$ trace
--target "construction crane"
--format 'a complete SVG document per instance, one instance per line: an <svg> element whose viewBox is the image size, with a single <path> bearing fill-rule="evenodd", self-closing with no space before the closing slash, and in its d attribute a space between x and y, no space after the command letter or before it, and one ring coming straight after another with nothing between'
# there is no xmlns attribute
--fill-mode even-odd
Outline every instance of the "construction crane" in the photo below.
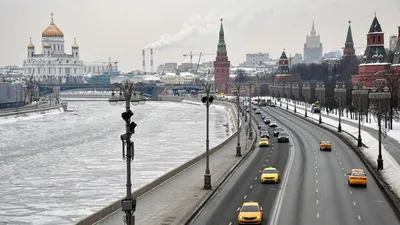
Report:
<svg viewBox="0 0 400 225"><path fill-rule="evenodd" d="M201 56L210 55L216 55L216 53L201 53L203 52L197 53L192 53L192 51L188 52L190 53L184 54L182 55L185 57L190 57L190 62L193 68L193 56L199 56L199 60L200 62L200 58Z"/></svg>

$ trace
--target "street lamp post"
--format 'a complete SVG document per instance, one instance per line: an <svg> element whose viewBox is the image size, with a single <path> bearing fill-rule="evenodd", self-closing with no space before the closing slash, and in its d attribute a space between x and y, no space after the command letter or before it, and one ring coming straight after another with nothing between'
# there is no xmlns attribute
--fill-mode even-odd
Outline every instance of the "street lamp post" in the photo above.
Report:
<svg viewBox="0 0 400 225"><path fill-rule="evenodd" d="M240 97L240 91L244 88L244 84L239 82L236 82L232 83L232 88L235 93L236 91L237 103L237 120L238 118L237 127L238 127L237 134L237 141L236 152L236 156L240 157L241 156L241 152L240 135L240 130L241 132L240 125L240 107L239 103Z"/></svg>
<svg viewBox="0 0 400 225"><path fill-rule="evenodd" d="M135 225L135 217L134 213L136 209L136 198L132 196L131 184L131 162L134 158L134 142L131 141L131 135L135 133L135 127L138 125L134 122L131 122L131 117L133 116L133 112L130 109L130 103L135 106L139 104L145 104L146 99L141 92L136 92L142 88L142 83L134 83L126 79L123 83L116 83L112 84L112 94L108 102L113 106L117 104L123 105L125 102L125 112L122 113L121 118L125 121L126 125L126 133L121 135L122 147L122 154L124 159L126 158L127 177L126 186L126 198L122 200L121 205L122 210L125 214L124 220L127 225ZM114 89L119 87L119 97L115 96ZM126 153L125 150L125 144L126 146Z"/></svg>
<svg viewBox="0 0 400 225"><path fill-rule="evenodd" d="M205 92L206 92L206 96L202 97L201 101L206 107L206 167L204 177L204 189L211 189L211 177L209 165L209 108L212 103L213 103L214 97L209 95L211 94L210 93L213 88L213 84L212 84L208 82L201 82Z"/></svg>
<svg viewBox="0 0 400 225"><path fill-rule="evenodd" d="M302 86L302 93L304 97L305 102L304 109L305 113L305 117L306 119L308 115L307 114L307 104L310 100L311 92L311 88L309 83L308 82L304 82Z"/></svg>
<svg viewBox="0 0 400 225"><path fill-rule="evenodd" d="M297 111L297 100L300 95L300 91L299 84L297 83L292 83L292 90L294 98L294 113L298 112Z"/></svg>
<svg viewBox="0 0 400 225"><path fill-rule="evenodd" d="M358 134L357 145L358 147L362 147L361 127L361 121L362 113L363 109L367 107L366 103L367 99L368 91L363 81L359 81L353 88L352 93L353 98L352 96L353 105L356 105L358 109L359 113L358 118Z"/></svg>
<svg viewBox="0 0 400 225"><path fill-rule="evenodd" d="M279 94L280 100L280 107L282 107L282 104L284 92L284 88L283 83L278 83Z"/></svg>
<svg viewBox="0 0 400 225"><path fill-rule="evenodd" d="M253 137L253 131L251 127L251 121L252 123L251 119L252 121L251 115L252 111L251 108L250 108L249 109L249 127L248 125L249 129L249 139L252 139ZM252 88L254 85L254 83L250 83L249 81L248 85L249 89L249 107L252 107L251 106L251 101L252 95L251 90L252 92Z"/></svg>
<svg viewBox="0 0 400 225"><path fill-rule="evenodd" d="M335 98L336 102L338 103L339 113L339 117L338 132L341 132L342 130L341 126L341 122L342 106L346 104L346 91L347 91L345 87L345 83L343 82L337 82L334 90Z"/></svg>
<svg viewBox="0 0 400 225"><path fill-rule="evenodd" d="M289 103L289 99L291 96L291 84L289 83L284 83L284 90L286 98L286 102L287 102L286 106L286 110L289 110L288 103Z"/></svg>
<svg viewBox="0 0 400 225"><path fill-rule="evenodd" d="M379 139L378 137L379 145L379 152L377 162L377 167L378 171L383 169L382 148L382 142L381 138L382 134L381 126L382 114L384 113L386 114L388 102L391 98L391 93L389 92L389 88L387 85L387 81L384 79L377 79L373 82L375 86L371 88L372 92L370 93L369 94L369 99L373 101L373 104L374 110L378 120L378 131Z"/></svg>
<svg viewBox="0 0 400 225"><path fill-rule="evenodd" d="M322 105L324 104L325 98L325 91L324 82L317 82L316 92L318 93L319 105L320 110L319 115L319 124L323 123L322 122Z"/></svg>

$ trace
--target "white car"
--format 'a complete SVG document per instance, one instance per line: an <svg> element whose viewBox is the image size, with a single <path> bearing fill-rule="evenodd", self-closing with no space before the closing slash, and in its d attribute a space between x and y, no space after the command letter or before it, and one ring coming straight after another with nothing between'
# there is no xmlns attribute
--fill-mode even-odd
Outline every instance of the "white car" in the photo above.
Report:
<svg viewBox="0 0 400 225"><path fill-rule="evenodd" d="M271 121L269 125L271 127L277 127L277 125L276 121Z"/></svg>

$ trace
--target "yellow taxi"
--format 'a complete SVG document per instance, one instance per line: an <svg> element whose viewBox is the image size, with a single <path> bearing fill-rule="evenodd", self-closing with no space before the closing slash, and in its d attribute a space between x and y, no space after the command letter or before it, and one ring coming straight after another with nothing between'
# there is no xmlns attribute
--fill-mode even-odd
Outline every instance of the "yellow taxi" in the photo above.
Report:
<svg viewBox="0 0 400 225"><path fill-rule="evenodd" d="M348 182L349 186L358 185L360 185L364 187L367 187L367 180L366 176L367 176L364 171L365 170L359 169L352 169L350 173L348 173Z"/></svg>
<svg viewBox="0 0 400 225"><path fill-rule="evenodd" d="M263 209L259 204L258 202L248 201L250 202L244 202L242 206L237 209L238 215L238 223L241 224L262 224L263 216Z"/></svg>
<svg viewBox="0 0 400 225"><path fill-rule="evenodd" d="M326 140L322 141L320 143L320 150L323 151L330 151L332 150L332 146L331 142L330 142Z"/></svg>
<svg viewBox="0 0 400 225"><path fill-rule="evenodd" d="M260 138L259 145L259 147L268 147L269 145L269 139L267 138Z"/></svg>
<svg viewBox="0 0 400 225"><path fill-rule="evenodd" d="M278 183L280 178L279 173L279 172L276 168L270 167L268 167L264 169L261 175L261 177L260 179L262 183Z"/></svg>

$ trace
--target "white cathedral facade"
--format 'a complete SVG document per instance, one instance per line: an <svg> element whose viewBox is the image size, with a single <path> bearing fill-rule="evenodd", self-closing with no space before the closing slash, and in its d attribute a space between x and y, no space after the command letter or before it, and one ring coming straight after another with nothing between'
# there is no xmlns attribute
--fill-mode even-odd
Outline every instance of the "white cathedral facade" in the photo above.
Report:
<svg viewBox="0 0 400 225"><path fill-rule="evenodd" d="M53 23L53 14L51 14L51 23L42 33L42 37L41 41L42 45L42 49L40 53L35 53L35 46L33 45L31 40L27 48L27 57L23 62L24 75L31 76L37 81L48 81L58 83L79 83L83 82L84 64L82 60L80 60L79 47L76 43L76 38L71 48L71 54L67 54L65 51L64 36L63 32Z"/></svg>

